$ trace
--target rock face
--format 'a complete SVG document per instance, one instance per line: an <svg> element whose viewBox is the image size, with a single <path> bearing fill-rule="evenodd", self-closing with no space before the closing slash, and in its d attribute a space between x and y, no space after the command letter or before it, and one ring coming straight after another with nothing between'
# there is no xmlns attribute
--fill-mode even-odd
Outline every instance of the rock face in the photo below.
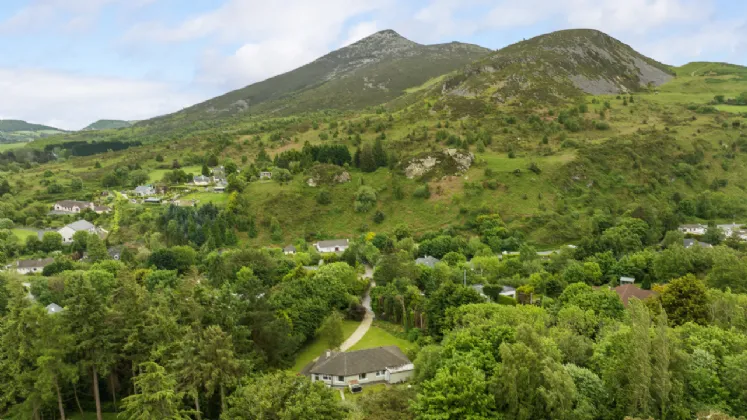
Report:
<svg viewBox="0 0 747 420"><path fill-rule="evenodd" d="M320 185L331 185L345 183L351 181L350 173L338 166L329 164L318 164L307 171L308 178L307 181L307 185L311 187L316 187Z"/></svg>
<svg viewBox="0 0 747 420"><path fill-rule="evenodd" d="M440 176L447 176L460 174L466 172L471 166L474 161L474 154L454 149L445 149L444 151L422 155L411 159L404 168L406 176L410 179L419 178L432 178Z"/></svg>

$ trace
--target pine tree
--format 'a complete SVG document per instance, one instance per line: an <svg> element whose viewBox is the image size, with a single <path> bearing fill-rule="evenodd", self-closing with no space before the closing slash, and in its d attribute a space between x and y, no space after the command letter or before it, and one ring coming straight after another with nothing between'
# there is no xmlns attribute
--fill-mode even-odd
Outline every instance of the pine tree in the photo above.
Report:
<svg viewBox="0 0 747 420"><path fill-rule="evenodd" d="M153 362L147 362L142 364L140 368L141 372L134 380L138 393L129 396L123 400L124 411L118 417L127 420L154 419L176 420L189 419L188 412L183 409L181 405L183 394L176 391L176 382L173 377L167 374L163 367Z"/></svg>
<svg viewBox="0 0 747 420"><path fill-rule="evenodd" d="M353 159L353 163L354 167L359 168L360 168L361 158L361 152L360 148L357 148L354 154Z"/></svg>
<svg viewBox="0 0 747 420"><path fill-rule="evenodd" d="M375 140L373 151L373 157L377 168L378 167L386 167L387 165L388 158L383 146L382 138L380 137Z"/></svg>
<svg viewBox="0 0 747 420"><path fill-rule="evenodd" d="M374 154L372 148L369 144L365 144L361 150L360 159L360 169L364 172L373 172L376 170L377 166Z"/></svg>

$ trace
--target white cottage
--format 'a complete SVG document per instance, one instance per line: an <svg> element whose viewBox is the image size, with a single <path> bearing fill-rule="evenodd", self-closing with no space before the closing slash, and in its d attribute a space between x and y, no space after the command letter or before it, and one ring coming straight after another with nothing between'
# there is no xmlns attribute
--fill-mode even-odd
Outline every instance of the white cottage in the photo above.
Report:
<svg viewBox="0 0 747 420"><path fill-rule="evenodd" d="M327 351L316 360L311 362L302 370L302 374L309 376L313 382L322 382L331 387L346 387L350 384L364 385L375 383L395 384L407 381L413 375L414 367L412 363L396 345L349 352L337 352Z"/></svg>
<svg viewBox="0 0 747 420"><path fill-rule="evenodd" d="M73 236L76 232L81 231L86 231L91 234L106 233L103 229L97 227L91 223L85 220L79 220L63 227L58 230L58 232L62 237L63 243L68 244L73 242Z"/></svg>
<svg viewBox="0 0 747 420"><path fill-rule="evenodd" d="M92 202L88 202L71 200L62 200L55 203L54 208L55 211L62 212L72 213L76 214L81 212L86 209L94 210L96 208Z"/></svg>
<svg viewBox="0 0 747 420"><path fill-rule="evenodd" d="M349 241L346 239L338 239L334 240L320 241L314 244L315 247L319 253L333 253L344 252L349 246Z"/></svg>
<svg viewBox="0 0 747 420"><path fill-rule="evenodd" d="M19 260L16 266L16 271L20 274L42 273L44 268L48 265L54 263L54 258L47 258L43 259Z"/></svg>

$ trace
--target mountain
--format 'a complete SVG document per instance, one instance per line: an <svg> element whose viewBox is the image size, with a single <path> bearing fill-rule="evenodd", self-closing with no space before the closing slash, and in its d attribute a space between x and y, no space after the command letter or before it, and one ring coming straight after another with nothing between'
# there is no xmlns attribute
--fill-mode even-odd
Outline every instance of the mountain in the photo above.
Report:
<svg viewBox="0 0 747 420"><path fill-rule="evenodd" d="M453 71L487 54L490 50L479 46L455 42L436 45L422 45L411 41L389 29L372 35L353 44L330 53L306 65L294 70L228 93L178 112L177 116L191 119L212 118L216 116L228 116L240 113L280 113L284 115L300 112L324 109L358 109L383 103L402 95L406 89L420 85L431 78Z"/></svg>
<svg viewBox="0 0 747 420"><path fill-rule="evenodd" d="M30 123L20 120L0 120L0 143L5 143L24 142L33 140L37 138L44 137L56 134L64 133L65 131L53 127L37 124Z"/></svg>
<svg viewBox="0 0 747 420"><path fill-rule="evenodd" d="M615 94L645 90L650 86L658 86L672 79L675 74L674 69L640 54L627 45L599 31L584 29L559 31L535 37L503 48L449 76L432 88L430 93L453 98L480 98L495 103L521 103L532 100L545 104L550 104L587 94Z"/></svg>
<svg viewBox="0 0 747 420"><path fill-rule="evenodd" d="M129 121L119 120L99 120L84 128L83 131L113 129L126 128L131 127L134 123Z"/></svg>

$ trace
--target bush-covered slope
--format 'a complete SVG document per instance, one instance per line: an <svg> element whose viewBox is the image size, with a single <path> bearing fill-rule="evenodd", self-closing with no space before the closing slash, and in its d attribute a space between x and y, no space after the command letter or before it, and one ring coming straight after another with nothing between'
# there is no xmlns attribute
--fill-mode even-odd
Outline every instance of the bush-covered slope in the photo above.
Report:
<svg viewBox="0 0 747 420"><path fill-rule="evenodd" d="M98 130L115 129L131 127L133 123L129 121L119 120L99 120L82 129L85 130Z"/></svg>

